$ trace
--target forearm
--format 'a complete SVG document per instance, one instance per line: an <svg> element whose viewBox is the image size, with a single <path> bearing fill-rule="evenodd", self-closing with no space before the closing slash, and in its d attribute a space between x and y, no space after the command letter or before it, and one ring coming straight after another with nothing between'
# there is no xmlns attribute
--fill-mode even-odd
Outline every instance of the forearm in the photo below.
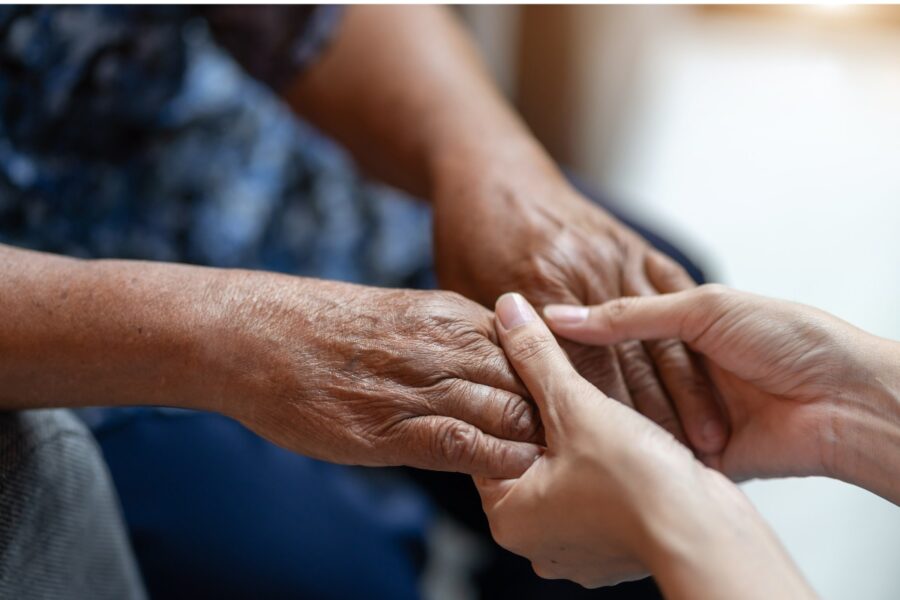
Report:
<svg viewBox="0 0 900 600"><path fill-rule="evenodd" d="M689 510L678 510L679 503L669 498L667 508L647 517L647 535L645 561L668 600L734 598L810 598L815 596L773 533L739 489L720 475L715 474L697 495L699 502Z"/></svg>
<svg viewBox="0 0 900 600"><path fill-rule="evenodd" d="M869 490L900 506L900 343L864 334L864 340L854 348L860 357L859 379L847 387L846 395L835 403L832 429L835 445L834 476Z"/></svg>
<svg viewBox="0 0 900 600"><path fill-rule="evenodd" d="M218 361L215 334L225 320L221 285L222 271L189 266L131 261L85 261L0 246L0 349L0 409L72 406L153 404L201 408L216 407L229 383Z"/></svg>
<svg viewBox="0 0 900 600"><path fill-rule="evenodd" d="M552 163L492 84L466 34L446 8L428 6L371 6L349 7L334 43L320 61L286 93L293 106L344 144L363 165L379 177L419 195L429 197L437 179L450 173L501 170L511 164L528 164L553 173Z"/></svg>

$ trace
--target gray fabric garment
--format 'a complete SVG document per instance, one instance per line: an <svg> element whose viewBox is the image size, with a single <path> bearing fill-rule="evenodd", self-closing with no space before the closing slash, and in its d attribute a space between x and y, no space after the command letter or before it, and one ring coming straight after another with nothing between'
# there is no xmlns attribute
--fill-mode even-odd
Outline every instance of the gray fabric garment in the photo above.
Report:
<svg viewBox="0 0 900 600"><path fill-rule="evenodd" d="M82 423L66 410L42 410L0 413L0 598L30 599L57 598L76 599L145 598L143 585L125 533L118 502L108 471L96 442Z"/></svg>

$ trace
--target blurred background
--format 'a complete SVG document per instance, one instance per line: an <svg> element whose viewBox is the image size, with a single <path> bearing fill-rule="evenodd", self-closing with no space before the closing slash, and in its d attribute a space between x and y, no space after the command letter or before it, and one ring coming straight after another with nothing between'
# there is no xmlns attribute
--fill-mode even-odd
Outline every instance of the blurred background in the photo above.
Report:
<svg viewBox="0 0 900 600"><path fill-rule="evenodd" d="M666 233L688 250L707 268L711 278L743 289L816 305L879 335L900 340L900 12L900 7L818 5L797 7L473 6L462 9L493 73L533 129L559 161L618 200L623 210ZM900 594L900 510L887 502L848 485L817 478L746 483L744 489L774 528L817 591L826 598L897 598Z"/></svg>

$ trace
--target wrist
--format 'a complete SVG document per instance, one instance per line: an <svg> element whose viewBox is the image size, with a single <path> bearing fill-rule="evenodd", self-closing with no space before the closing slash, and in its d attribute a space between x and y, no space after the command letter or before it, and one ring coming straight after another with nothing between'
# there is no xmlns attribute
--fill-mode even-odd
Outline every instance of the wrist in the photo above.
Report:
<svg viewBox="0 0 900 600"><path fill-rule="evenodd" d="M900 410L900 343L862 333L863 340L854 347L858 358L857 376L840 395L836 402L831 421L835 448L834 463L829 475L864 488L900 505Z"/></svg>
<svg viewBox="0 0 900 600"><path fill-rule="evenodd" d="M217 269L163 263L99 260L80 263L70 270L70 280L77 282L67 299L79 316L78 326L54 336L46 362L53 367L54 377L48 379L64 387L72 405L157 405L184 408L204 408L204 400L221 382L209 369L207 344L211 317L216 311L209 292L209 284L217 278Z"/></svg>
<svg viewBox="0 0 900 600"><path fill-rule="evenodd" d="M679 478L679 488L647 495L639 505L641 527L640 528L638 555L651 572L659 576L671 566L693 558L697 553L704 554L711 543L720 537L725 519L723 515L734 509L724 507L718 499L709 497L714 495L705 468L698 465L688 477ZM733 504L736 498L726 492L729 482L720 486L720 495L724 490L729 504Z"/></svg>
<svg viewBox="0 0 900 600"><path fill-rule="evenodd" d="M205 312L201 343L204 375L196 381L206 392L197 394L198 401L194 408L215 411L240 420L257 410L256 403L279 393L279 389L289 387L296 396L304 395L298 383L312 379L313 373L307 371L302 378L297 375L297 364L313 364L306 355L312 352L316 327L314 315L321 310L315 306L315 286L309 285L312 280L273 273L238 270L219 270L207 289L208 308Z"/></svg>
<svg viewBox="0 0 900 600"><path fill-rule="evenodd" d="M172 304L179 307L178 312L172 311L168 323L177 344L167 347L165 362L168 366L159 378L168 385L161 386L159 397L149 403L198 410L204 410L230 414L229 407L247 391L243 383L247 376L258 372L253 360L259 355L246 352L245 320L233 309L236 305L249 302L241 286L235 285L241 272L223 269L178 266L172 267L180 271L180 283L172 286Z"/></svg>
<svg viewBox="0 0 900 600"><path fill-rule="evenodd" d="M698 476L675 496L669 495L658 502L657 509L644 514L642 559L657 581L667 598L810 597L811 593L789 557L764 521L737 486L720 474L698 466Z"/></svg>

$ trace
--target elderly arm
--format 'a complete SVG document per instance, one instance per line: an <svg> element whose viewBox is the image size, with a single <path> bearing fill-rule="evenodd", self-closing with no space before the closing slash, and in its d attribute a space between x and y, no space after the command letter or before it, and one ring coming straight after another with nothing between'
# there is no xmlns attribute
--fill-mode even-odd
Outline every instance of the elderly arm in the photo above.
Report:
<svg viewBox="0 0 900 600"><path fill-rule="evenodd" d="M389 290L267 273L121 260L84 261L0 246L0 409L101 405L159 405L212 410L231 416L279 445L306 455L336 462L372 465L400 465L506 476L518 475L535 458L538 424L496 340L489 311L452 293Z"/></svg>
<svg viewBox="0 0 900 600"><path fill-rule="evenodd" d="M210 303L211 298L222 299L215 270L195 267L124 261L86 261L0 246L0 314L4 315L0 322L0 407L7 409L64 406L156 404L199 408L221 405L233 380L229 377L227 365L217 363L209 341L226 329L220 303Z"/></svg>
<svg viewBox="0 0 900 600"><path fill-rule="evenodd" d="M433 6L390 6L360 5L347 8L336 37L320 60L284 91L290 104L345 145L360 163L380 178L430 200L437 176L448 162L465 161L468 168L479 163L484 170L502 162L513 161L557 175L555 167L496 90L465 33L447 9Z"/></svg>
<svg viewBox="0 0 900 600"><path fill-rule="evenodd" d="M552 302L594 303L624 295L646 295L692 287L695 283L671 260L658 254L628 228L575 191L491 83L466 35L447 9L430 6L354 6L348 9L335 39L318 62L285 89L292 106L342 142L364 166L378 176L433 201L435 220L435 262L440 284L490 307L501 293L517 289L539 306ZM634 406L703 453L718 452L728 435L705 376L679 341L646 344L627 343L614 348L592 348L570 344L567 349L580 372L622 402Z"/></svg>

